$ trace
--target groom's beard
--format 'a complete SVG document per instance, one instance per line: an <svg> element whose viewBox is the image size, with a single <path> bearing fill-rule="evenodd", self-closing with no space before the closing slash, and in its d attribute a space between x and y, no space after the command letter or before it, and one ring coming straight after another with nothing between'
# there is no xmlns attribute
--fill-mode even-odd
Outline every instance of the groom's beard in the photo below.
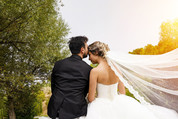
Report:
<svg viewBox="0 0 178 119"><path fill-rule="evenodd" d="M86 58L88 53L85 52L83 55L83 58Z"/></svg>

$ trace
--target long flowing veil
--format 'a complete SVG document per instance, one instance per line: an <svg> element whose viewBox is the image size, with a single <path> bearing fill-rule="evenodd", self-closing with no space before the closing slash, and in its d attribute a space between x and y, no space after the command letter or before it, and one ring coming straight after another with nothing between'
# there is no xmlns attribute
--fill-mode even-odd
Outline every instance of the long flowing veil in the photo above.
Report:
<svg viewBox="0 0 178 119"><path fill-rule="evenodd" d="M117 52L113 52L109 51L106 56L107 61L116 74L118 76L125 86L134 96L136 98L143 104L153 104L158 105L172 109L176 110L178 113L178 47L177 49L161 55L140 55L126 54Z"/></svg>

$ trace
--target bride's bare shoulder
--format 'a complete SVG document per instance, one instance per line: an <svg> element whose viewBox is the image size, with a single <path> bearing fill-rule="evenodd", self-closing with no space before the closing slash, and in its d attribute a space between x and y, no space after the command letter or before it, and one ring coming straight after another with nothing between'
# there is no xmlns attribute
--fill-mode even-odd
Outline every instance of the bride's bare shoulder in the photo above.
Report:
<svg viewBox="0 0 178 119"><path fill-rule="evenodd" d="M96 67L92 69L91 72L93 73L97 73L99 71L98 67Z"/></svg>
<svg viewBox="0 0 178 119"><path fill-rule="evenodd" d="M93 70L93 72L97 73L95 72L99 72L102 71L104 67L101 65L99 65L91 70Z"/></svg>
<svg viewBox="0 0 178 119"><path fill-rule="evenodd" d="M97 66L98 67L93 68L90 73L90 75L98 76L101 72L101 67Z"/></svg>

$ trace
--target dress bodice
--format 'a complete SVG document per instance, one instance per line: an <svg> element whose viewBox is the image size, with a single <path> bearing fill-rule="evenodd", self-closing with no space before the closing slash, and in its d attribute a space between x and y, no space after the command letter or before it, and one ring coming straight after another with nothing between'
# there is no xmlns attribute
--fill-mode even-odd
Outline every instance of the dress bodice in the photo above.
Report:
<svg viewBox="0 0 178 119"><path fill-rule="evenodd" d="M98 96L96 97L101 98L111 99L110 100L114 99L115 96L118 95L117 90L118 83L113 84L109 85L106 85L99 83L97 85L97 90Z"/></svg>

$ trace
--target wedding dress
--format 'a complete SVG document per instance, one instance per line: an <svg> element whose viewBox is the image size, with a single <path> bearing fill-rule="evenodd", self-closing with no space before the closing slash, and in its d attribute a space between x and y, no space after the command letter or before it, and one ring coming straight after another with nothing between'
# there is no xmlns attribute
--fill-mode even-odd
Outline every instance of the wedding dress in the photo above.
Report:
<svg viewBox="0 0 178 119"><path fill-rule="evenodd" d="M140 104L138 101L131 97L121 94L118 95L117 91L117 87L118 83L110 85L106 85L98 83L97 86L97 91L98 95L93 102L89 103L88 108L87 116L79 118L80 119L178 119L178 114L173 110L166 108L154 105L148 105Z"/></svg>
<svg viewBox="0 0 178 119"><path fill-rule="evenodd" d="M124 95L118 95L117 90L117 84L108 85L104 85L99 83L97 85L97 96L95 100L88 105L88 111L86 117L82 117L79 119L178 119L178 60L178 48L172 51L161 55L137 55L125 54L117 52L115 53L109 51L106 57L108 63L127 89L132 93L137 100L131 97Z"/></svg>

